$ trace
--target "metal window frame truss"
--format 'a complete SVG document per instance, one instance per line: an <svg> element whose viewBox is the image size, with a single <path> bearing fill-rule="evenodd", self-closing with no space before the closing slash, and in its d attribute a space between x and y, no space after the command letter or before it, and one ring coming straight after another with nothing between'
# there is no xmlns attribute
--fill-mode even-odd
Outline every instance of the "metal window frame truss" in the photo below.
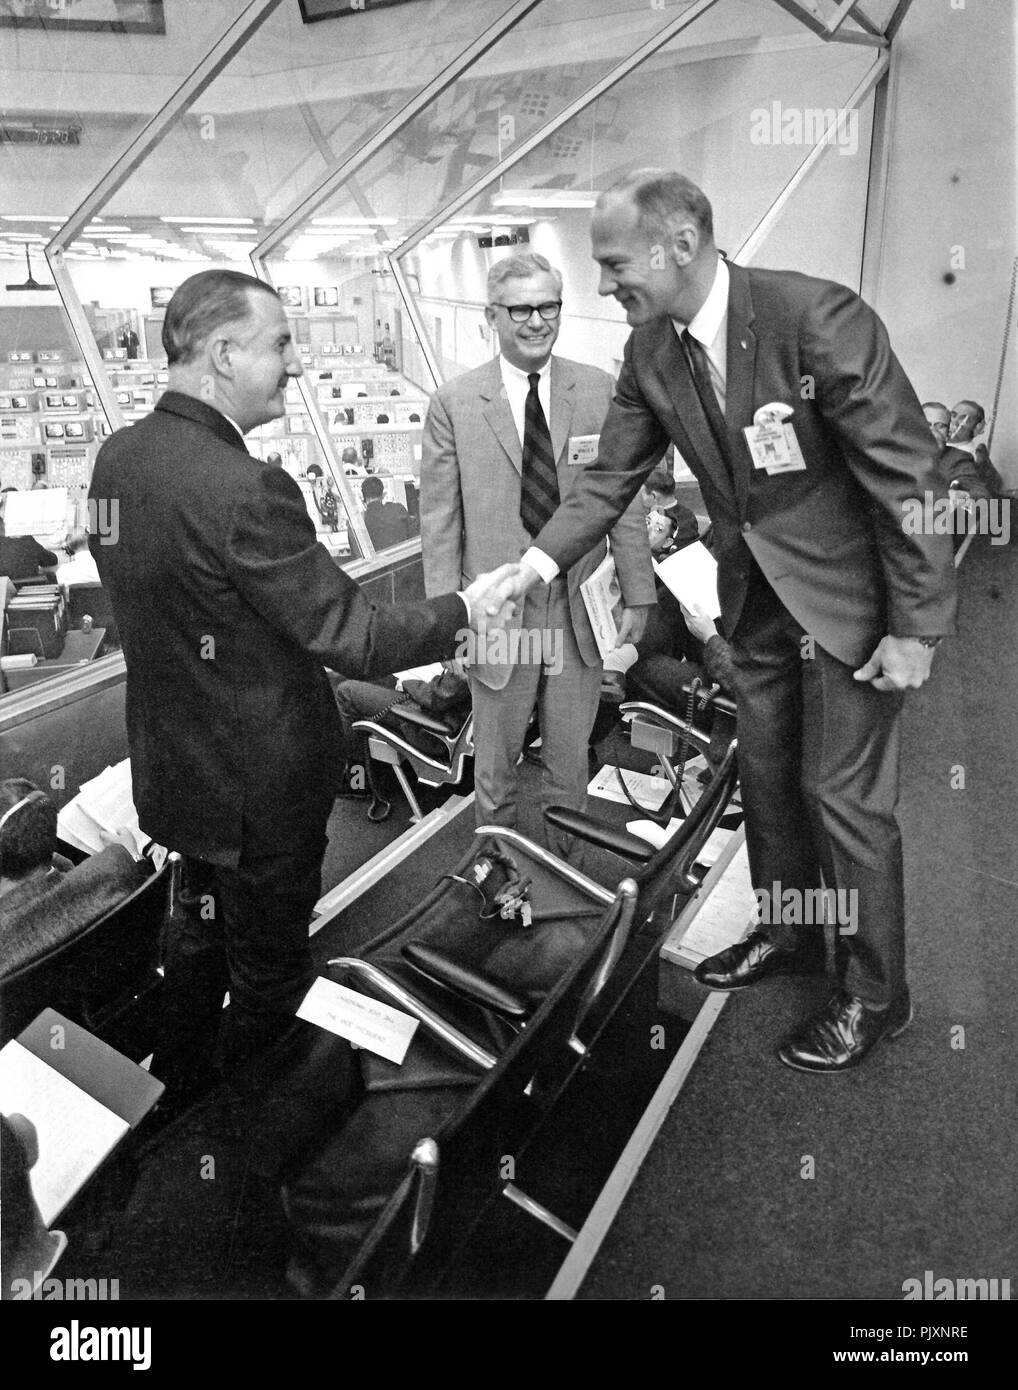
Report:
<svg viewBox="0 0 1018 1390"><path fill-rule="evenodd" d="M186 112L215 81L284 0L251 0L139 133L43 249L72 332L106 416L115 429L125 423L103 359L67 267L65 252L89 221L97 216ZM887 171L888 123L893 105L893 40L913 0L900 0L882 33L858 0L831 0L835 10L825 20L815 0L771 0L822 41L872 46L877 58L848 99L847 110L856 109L873 91L874 103L862 276L864 291L876 287L879 272ZM442 383L441 365L401 263L410 251L561 128L721 1L696 0L417 228L394 251L378 253L381 266L389 270L434 382ZM250 253L254 274L273 285L268 260L281 243L343 188L348 188L368 217L374 214L357 188L356 177L378 151L450 87L544 0L517 0L337 166L327 171L318 185L290 209ZM348 521L366 561L376 554L310 382L303 376L298 383L305 410L347 508ZM829 136L811 149L735 254L747 259L760 244L810 171L834 143Z"/></svg>

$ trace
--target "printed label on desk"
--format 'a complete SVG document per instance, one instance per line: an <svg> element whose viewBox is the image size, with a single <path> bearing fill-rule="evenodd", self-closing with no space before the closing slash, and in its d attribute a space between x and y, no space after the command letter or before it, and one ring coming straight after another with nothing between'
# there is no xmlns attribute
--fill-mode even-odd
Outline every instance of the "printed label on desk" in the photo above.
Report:
<svg viewBox="0 0 1018 1390"><path fill-rule="evenodd" d="M335 1033L353 1043L399 1065L404 1059L418 1025L418 1020L386 1004L319 976L312 985L297 1011L297 1016Z"/></svg>

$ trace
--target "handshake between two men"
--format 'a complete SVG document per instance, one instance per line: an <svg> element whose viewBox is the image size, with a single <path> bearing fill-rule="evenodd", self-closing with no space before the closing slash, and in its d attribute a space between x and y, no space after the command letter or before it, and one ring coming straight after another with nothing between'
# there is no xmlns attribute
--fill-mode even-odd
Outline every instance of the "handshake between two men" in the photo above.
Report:
<svg viewBox="0 0 1018 1390"><path fill-rule="evenodd" d="M503 564L493 571L478 576L462 593L469 610L469 625L474 632L496 631L509 623L530 588L541 581L541 575L530 565L524 562ZM625 608L621 617L616 646L639 642L647 621L648 610L646 606Z"/></svg>

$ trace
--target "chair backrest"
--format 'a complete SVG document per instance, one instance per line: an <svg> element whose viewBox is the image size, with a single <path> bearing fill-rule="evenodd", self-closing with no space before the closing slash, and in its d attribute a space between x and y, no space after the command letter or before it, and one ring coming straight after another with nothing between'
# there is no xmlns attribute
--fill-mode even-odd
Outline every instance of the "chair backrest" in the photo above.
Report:
<svg viewBox="0 0 1018 1390"><path fill-rule="evenodd" d="M39 956L0 981L0 1042L7 1042L44 1008L50 1006L101 1037L140 990L157 982L156 969L160 960L161 935L168 902L172 865L170 861L119 904L76 935L41 952Z"/></svg>
<svg viewBox="0 0 1018 1390"><path fill-rule="evenodd" d="M572 1044L578 1019L611 942L629 934L636 906L637 885L629 878L620 884L599 928L495 1066L482 1075L461 1108L431 1136L422 1139L414 1148L407 1174L382 1211L360 1251L332 1293L331 1298L376 1298L417 1296L434 1287L487 1206L508 1185L503 1166L505 1155L519 1156L583 1060Z"/></svg>
<svg viewBox="0 0 1018 1390"><path fill-rule="evenodd" d="M397 707L387 713L388 723L374 718L359 719L352 724L353 730L366 734L370 740L377 740L410 765L419 779L433 785L454 784L462 778L464 760L473 755L473 716L470 712L454 730L448 729L441 720L410 707Z"/></svg>

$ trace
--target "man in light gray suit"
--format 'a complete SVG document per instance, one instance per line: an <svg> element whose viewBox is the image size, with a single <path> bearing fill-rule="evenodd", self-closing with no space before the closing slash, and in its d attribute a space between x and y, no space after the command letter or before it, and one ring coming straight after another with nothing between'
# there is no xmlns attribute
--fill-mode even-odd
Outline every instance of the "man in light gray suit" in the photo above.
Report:
<svg viewBox="0 0 1018 1390"><path fill-rule="evenodd" d="M599 369L551 355L560 327L562 276L544 257L527 251L496 262L488 275L487 321L499 334L500 357L443 385L432 398L424 428L420 504L423 566L428 595L459 587L463 577L520 559L555 506L570 495L577 479L596 458L598 435L614 391L611 376ZM579 587L607 553L602 540L548 585L539 585L528 592L511 645L502 640L475 643L469 674L475 721L475 788L477 823L516 824L517 766L530 716L538 708L542 745L542 810L556 804L582 810L586 800L588 742L598 704L602 662ZM624 607L619 642L638 640L656 596L643 511L638 498L618 520L609 536ZM553 837L552 850L578 858L568 837Z"/></svg>

